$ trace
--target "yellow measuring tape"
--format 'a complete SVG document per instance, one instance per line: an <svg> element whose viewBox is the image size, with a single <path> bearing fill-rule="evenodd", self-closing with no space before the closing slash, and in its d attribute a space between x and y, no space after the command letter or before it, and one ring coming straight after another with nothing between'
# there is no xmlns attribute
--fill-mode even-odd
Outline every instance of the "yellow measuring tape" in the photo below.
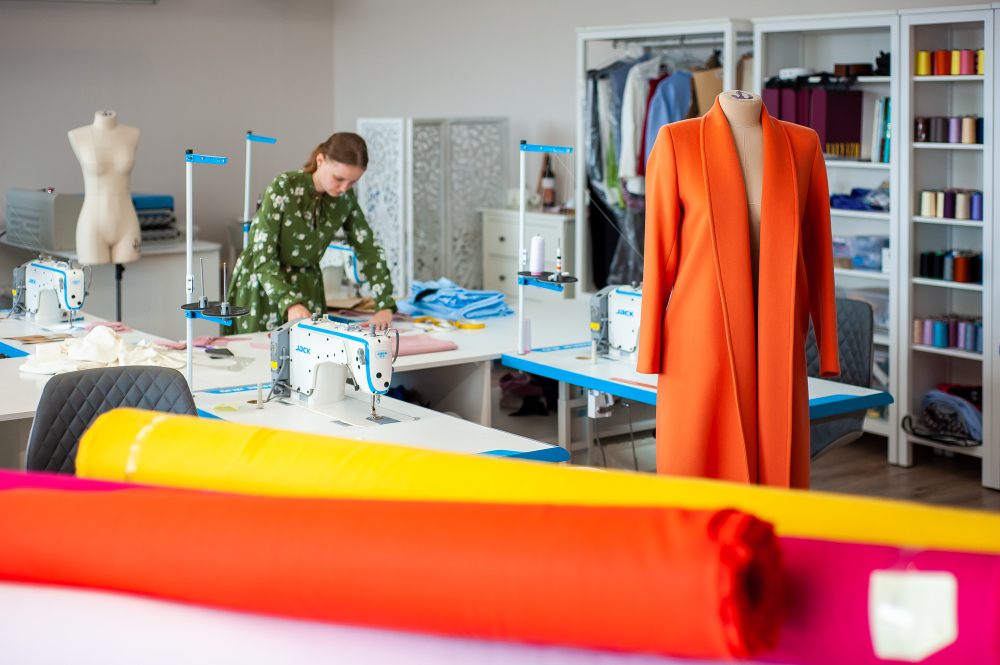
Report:
<svg viewBox="0 0 1000 665"><path fill-rule="evenodd" d="M458 320L449 320L439 319L429 316L423 316L412 320L417 324L423 324L431 326L436 326L451 327L455 329L481 329L485 328L485 323L475 323L465 322Z"/></svg>

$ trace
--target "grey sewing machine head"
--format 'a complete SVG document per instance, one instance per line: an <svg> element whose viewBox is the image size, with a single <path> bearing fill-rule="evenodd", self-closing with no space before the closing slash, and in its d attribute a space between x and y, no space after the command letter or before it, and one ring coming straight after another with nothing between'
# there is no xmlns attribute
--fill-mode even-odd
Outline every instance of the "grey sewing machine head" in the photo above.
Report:
<svg viewBox="0 0 1000 665"><path fill-rule="evenodd" d="M637 357L638 342L640 322L642 286L635 288L622 285L608 285L592 296L590 304L592 341L596 346L596 351L599 355L630 359Z"/></svg>
<svg viewBox="0 0 1000 665"><path fill-rule="evenodd" d="M352 379L355 389L372 397L372 421L380 420L375 408L379 397L389 391L395 357L391 334L395 333L398 352L398 331L391 330L376 332L373 325L367 329L351 324L335 322L323 317L312 317L288 322L271 333L271 370L274 392L279 395L296 395L299 400L311 404L326 404L344 399L348 373Z"/></svg>
<svg viewBox="0 0 1000 665"><path fill-rule="evenodd" d="M12 313L23 313L30 319L41 325L49 325L66 321L72 323L82 308L86 293L86 282L84 270L71 262L57 261L43 256L41 259L30 261L14 269L13 278L13 301Z"/></svg>

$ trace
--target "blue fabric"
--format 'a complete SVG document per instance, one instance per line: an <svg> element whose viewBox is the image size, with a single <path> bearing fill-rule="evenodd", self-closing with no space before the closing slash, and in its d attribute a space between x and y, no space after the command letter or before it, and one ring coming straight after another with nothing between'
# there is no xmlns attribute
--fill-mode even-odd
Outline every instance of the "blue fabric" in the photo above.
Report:
<svg viewBox="0 0 1000 665"><path fill-rule="evenodd" d="M464 289L447 278L422 282L414 281L411 287L411 296L396 303L400 312L414 316L428 315L450 320L461 319L483 319L511 315L514 311L505 303L505 294L495 291L481 291ZM414 302L415 296L429 289L437 290L421 298L418 302Z"/></svg>
<svg viewBox="0 0 1000 665"><path fill-rule="evenodd" d="M623 98L628 74L633 65L649 59L650 55L646 54L636 60L626 61L612 67L608 73L611 85L611 108L612 116L610 120L616 152L616 162L620 162L620 148L622 144L621 131L621 121Z"/></svg>
<svg viewBox="0 0 1000 665"><path fill-rule="evenodd" d="M683 120L687 114L691 100L691 73L676 71L658 84L648 107L646 127L644 163L648 163L648 159L659 131L663 125Z"/></svg>
<svg viewBox="0 0 1000 665"><path fill-rule="evenodd" d="M922 401L922 409L933 405L942 413L965 425L969 438L982 442L982 413L970 401L937 389L928 391Z"/></svg>

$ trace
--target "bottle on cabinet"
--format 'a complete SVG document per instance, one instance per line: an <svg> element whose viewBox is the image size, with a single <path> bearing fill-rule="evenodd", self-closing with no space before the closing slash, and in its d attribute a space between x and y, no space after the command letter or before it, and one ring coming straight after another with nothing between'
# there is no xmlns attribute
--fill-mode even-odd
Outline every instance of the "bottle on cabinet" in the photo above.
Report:
<svg viewBox="0 0 1000 665"><path fill-rule="evenodd" d="M543 211L556 209L556 178L551 166L551 161L546 158L541 181L541 207Z"/></svg>

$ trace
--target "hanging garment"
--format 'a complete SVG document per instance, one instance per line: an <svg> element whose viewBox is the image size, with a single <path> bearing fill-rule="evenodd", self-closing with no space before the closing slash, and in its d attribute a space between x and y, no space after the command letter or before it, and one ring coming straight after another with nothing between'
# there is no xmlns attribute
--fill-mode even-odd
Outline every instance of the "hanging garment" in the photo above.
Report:
<svg viewBox="0 0 1000 665"><path fill-rule="evenodd" d="M692 74L682 71L678 71L659 83L654 92L650 102L646 133L643 143L645 150L642 157L644 167L647 162L658 133L661 127L666 124L682 120L686 117L691 101Z"/></svg>
<svg viewBox="0 0 1000 665"><path fill-rule="evenodd" d="M622 103L621 128L621 147L618 167L619 177L624 181L626 190L634 194L644 194L644 183L637 171L639 155L640 134L644 123L648 90L648 80L659 75L661 66L666 62L664 55L634 64L628 73Z"/></svg>
<svg viewBox="0 0 1000 665"><path fill-rule="evenodd" d="M741 167L726 117L717 102L705 117L667 125L660 130L649 162L644 277L638 371L658 375L657 412L657 470L662 473L789 487L809 486L809 424L805 340L811 315L820 351L821 377L836 376L839 368L828 191L823 152L814 130L772 119L763 108L763 168L760 293L756 324L760 337L756 339L750 259L748 215Z"/></svg>
<svg viewBox="0 0 1000 665"><path fill-rule="evenodd" d="M613 113L611 101L613 97L611 82L607 77L598 80L598 111L599 123L604 149L604 178L601 187L610 205L617 206L622 206L616 151L613 135L614 131L612 124Z"/></svg>
<svg viewBox="0 0 1000 665"><path fill-rule="evenodd" d="M625 60L609 69L608 74L611 95L610 102L612 130L616 149L615 155L616 163L620 160L620 153L622 142L621 124L624 94L626 87L629 73L635 64L649 60L650 56L645 54L636 60Z"/></svg>
<svg viewBox="0 0 1000 665"><path fill-rule="evenodd" d="M652 141L647 146L646 135L648 125L650 105L653 99L656 89L661 82L669 77L669 72L662 75L649 79L647 90L648 94L644 120L642 128L640 132L640 143L639 154L648 156L648 153L652 146ZM642 159L637 165L637 170L639 175L645 175L645 169L646 159ZM655 141L655 132L651 138Z"/></svg>
<svg viewBox="0 0 1000 665"><path fill-rule="evenodd" d="M644 242L645 222L645 209L634 209L630 207L626 207L623 221L619 226L621 233L617 240L614 253L608 273L608 283L615 284L638 284L643 282L643 258L642 251Z"/></svg>

